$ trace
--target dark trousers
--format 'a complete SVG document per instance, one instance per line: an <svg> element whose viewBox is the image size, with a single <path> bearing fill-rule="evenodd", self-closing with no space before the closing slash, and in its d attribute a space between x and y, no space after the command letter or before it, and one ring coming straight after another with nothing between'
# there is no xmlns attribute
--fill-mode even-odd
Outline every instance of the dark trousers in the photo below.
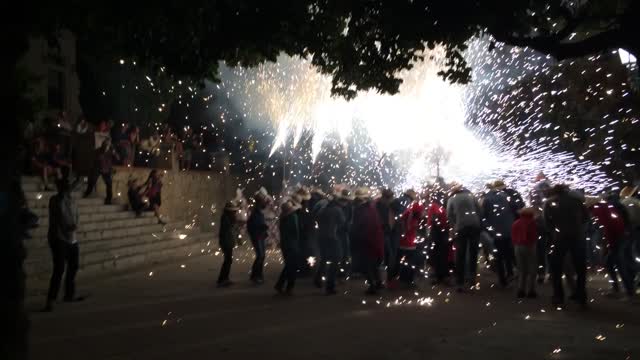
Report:
<svg viewBox="0 0 640 360"><path fill-rule="evenodd" d="M298 267L297 265L298 253L285 254L283 253L284 262L284 266L278 280L276 284L276 288L281 289L286 285L286 290L290 291L294 288L296 280Z"/></svg>
<svg viewBox="0 0 640 360"><path fill-rule="evenodd" d="M432 264L435 270L435 274L437 281L442 281L448 276L449 272L449 263L448 259L449 255L449 242L446 233L440 233L433 237Z"/></svg>
<svg viewBox="0 0 640 360"><path fill-rule="evenodd" d="M633 277L633 273L630 267L631 264L627 260L628 255L626 251L630 250L627 246L625 239L620 239L611 246L610 247L607 255L606 264L608 275L612 282L613 289L617 292L619 289L618 272L622 281L623 285L628 296L633 296L635 292Z"/></svg>
<svg viewBox="0 0 640 360"><path fill-rule="evenodd" d="M233 260L233 248L231 247L222 249L224 260L220 272L217 283L220 284L230 280L229 279L230 270Z"/></svg>
<svg viewBox="0 0 640 360"><path fill-rule="evenodd" d="M456 276L457 286L463 286L465 278L465 273L468 269L473 281L475 281L475 277L477 270L477 264L480 228L472 227L467 227L459 230L455 240L456 252Z"/></svg>
<svg viewBox="0 0 640 360"><path fill-rule="evenodd" d="M379 269L381 261L380 259L367 258L367 263L366 270L367 281L369 288L375 289L380 288L382 283Z"/></svg>
<svg viewBox="0 0 640 360"><path fill-rule="evenodd" d="M513 277L513 246L510 238L504 237L494 237L494 241L496 249L496 257L495 266L497 267L497 271L499 279L501 285L505 286L507 283L507 277Z"/></svg>
<svg viewBox="0 0 640 360"><path fill-rule="evenodd" d="M397 257L397 266L399 270L399 280L407 284L412 284L415 280L417 250L413 249L399 249Z"/></svg>
<svg viewBox="0 0 640 360"><path fill-rule="evenodd" d="M537 265L538 263L537 273L539 278L544 278L547 272L548 262L548 252L547 245L549 241L549 234L546 230L541 217L536 219L536 220L539 237L538 241L536 242L537 252L536 250L537 258Z"/></svg>
<svg viewBox="0 0 640 360"><path fill-rule="evenodd" d="M330 260L322 257L315 275L314 282L317 284L321 284L323 275L325 278L325 287L327 291L333 291L335 290L337 270L337 262L334 260Z"/></svg>
<svg viewBox="0 0 640 360"><path fill-rule="evenodd" d="M102 177L103 181L104 181L106 190L106 194L105 203L111 203L112 199L112 172L103 173L97 172L93 172L88 179L88 185L86 190L84 194L85 196L89 196L94 190L97 182L98 177Z"/></svg>
<svg viewBox="0 0 640 360"><path fill-rule="evenodd" d="M263 280L263 272L264 264L266 253L266 239L262 239L254 240L252 238L252 243L255 253L256 257L252 267L250 278L253 280Z"/></svg>
<svg viewBox="0 0 640 360"><path fill-rule="evenodd" d="M553 248L549 258L551 266L551 271L553 286L553 299L554 303L560 304L564 302L564 292L562 278L565 258L568 252L571 256L576 273L576 287L574 296L579 303L586 304L586 240L580 237L572 238L557 239L553 241Z"/></svg>
<svg viewBox="0 0 640 360"><path fill-rule="evenodd" d="M384 263L386 267L387 281L389 281L396 278L398 274L397 261L397 255L398 249L396 245L392 234L385 234L384 253Z"/></svg>
<svg viewBox="0 0 640 360"><path fill-rule="evenodd" d="M73 299L75 292L75 277L77 273L79 265L79 248L77 243L71 244L58 239L49 239L49 245L51 250L53 261L53 269L47 299L48 302L52 302L57 299L63 276L66 266L65 285L65 289L64 298L68 300Z"/></svg>

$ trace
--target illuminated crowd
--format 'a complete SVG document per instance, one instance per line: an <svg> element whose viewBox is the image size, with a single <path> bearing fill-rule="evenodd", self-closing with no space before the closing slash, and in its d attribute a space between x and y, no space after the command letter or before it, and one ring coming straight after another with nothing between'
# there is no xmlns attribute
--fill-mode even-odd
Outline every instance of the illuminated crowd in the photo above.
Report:
<svg viewBox="0 0 640 360"><path fill-rule="evenodd" d="M281 294L292 295L297 278L312 278L313 284L329 295L337 294L337 278L366 278L366 294L374 295L384 291L418 287L418 282L427 281L436 286L455 286L458 292L473 292L479 287L477 278L479 263L496 274L496 285L505 288L514 288L517 298L537 298L536 287L549 280L553 288L552 304L561 307L565 302L564 287L568 288L568 299L583 306L587 305L586 278L588 269L605 268L611 288L609 296L634 299L640 237L640 201L637 187L628 186L593 197L563 184L554 184L540 173L524 196L500 180L487 184L485 190L473 193L460 183L446 183L441 179L419 190L409 189L397 196L391 189L336 185L328 191L300 186L289 188L276 200L262 187L249 202L240 194L226 205L221 217L219 238L224 260L218 280L218 287L229 287L233 251L246 229L255 253L255 260L251 269L250 280L257 285L264 284L263 271L267 246L278 243L285 264L274 288Z"/></svg>

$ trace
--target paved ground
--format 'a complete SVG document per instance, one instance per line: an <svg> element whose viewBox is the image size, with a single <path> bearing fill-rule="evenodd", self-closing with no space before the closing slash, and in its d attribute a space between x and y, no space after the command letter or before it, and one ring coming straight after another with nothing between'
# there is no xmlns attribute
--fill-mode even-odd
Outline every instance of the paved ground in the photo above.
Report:
<svg viewBox="0 0 640 360"><path fill-rule="evenodd" d="M84 303L60 304L53 313L39 313L35 310L42 305L40 299L32 304L32 359L137 359L395 359L622 359L640 358L640 306L605 297L596 289L607 284L594 275L590 285L591 309L585 312L573 307L557 312L549 304L549 288L546 284L539 300L516 301L513 291L491 287L494 277L490 274L481 275L481 289L473 294L457 294L450 288L433 288L425 281L417 291L384 292L380 297L365 297L363 281L353 280L340 286L341 295L328 298L311 286L309 279L301 279L295 297L275 297L272 286L281 266L272 253L266 266L267 284L257 289L246 281L251 256L241 251L231 273L238 284L232 289L216 289L214 283L222 257L213 255L186 260L181 264L161 266L93 283L79 282L80 291L91 295Z"/></svg>

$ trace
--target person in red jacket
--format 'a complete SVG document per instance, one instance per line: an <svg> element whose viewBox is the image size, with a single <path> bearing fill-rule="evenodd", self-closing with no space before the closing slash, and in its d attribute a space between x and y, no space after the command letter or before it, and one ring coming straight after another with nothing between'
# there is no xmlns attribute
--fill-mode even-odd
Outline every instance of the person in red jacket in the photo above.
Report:
<svg viewBox="0 0 640 360"><path fill-rule="evenodd" d="M433 285L445 282L449 274L449 256L451 248L451 244L449 240L449 231L446 209L443 205L445 196L443 192L435 191L429 194L429 199L430 203L427 209L427 224L430 241L432 245L431 252L431 265L434 267L435 277Z"/></svg>
<svg viewBox="0 0 640 360"><path fill-rule="evenodd" d="M519 275L517 297L521 298L527 297L532 298L538 297L535 290L536 276L536 245L538 237L536 221L534 217L536 213L535 208L524 208L519 211L520 217L512 224L512 240L515 252L517 270Z"/></svg>
<svg viewBox="0 0 640 360"><path fill-rule="evenodd" d="M591 206L590 211L596 223L602 228L605 241L604 254L606 257L606 265L610 281L612 285L612 295L616 295L620 293L618 275L619 272L628 297L634 297L635 293L635 289L633 281L633 276L625 260L625 255L626 227L625 220L627 215L621 212L625 210L617 208L614 203L602 201Z"/></svg>
<svg viewBox="0 0 640 360"><path fill-rule="evenodd" d="M405 233L400 237L399 251L397 257L397 267L399 270L399 275L400 281L405 283L410 286L414 285L416 262L416 240L421 221L424 216L425 210L423 205L417 201L413 201L407 208L402 215L402 219L404 222Z"/></svg>

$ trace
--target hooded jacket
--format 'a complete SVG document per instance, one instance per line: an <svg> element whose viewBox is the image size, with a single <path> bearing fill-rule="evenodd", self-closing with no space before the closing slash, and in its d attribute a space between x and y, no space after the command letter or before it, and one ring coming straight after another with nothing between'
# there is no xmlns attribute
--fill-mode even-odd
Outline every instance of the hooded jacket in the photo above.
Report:
<svg viewBox="0 0 640 360"><path fill-rule="evenodd" d="M585 225L589 219L588 213L586 208L580 200L568 193L568 191L564 191L554 196L553 196L546 201L543 211L543 216L545 224L545 228L549 231L554 239L562 241L567 240L577 240L584 237Z"/></svg>
<svg viewBox="0 0 640 360"><path fill-rule="evenodd" d="M449 199L447 203L447 217L451 226L456 233L463 229L471 227L476 228L480 228L481 224L481 216L480 209L474 196L467 190L463 189L453 194Z"/></svg>
<svg viewBox="0 0 640 360"><path fill-rule="evenodd" d="M298 213L295 211L287 215L280 217L279 225L280 239L280 247L284 256L293 255L297 254L300 248L299 240L300 228L299 229Z"/></svg>
<svg viewBox="0 0 640 360"><path fill-rule="evenodd" d="M497 237L507 238L511 237L511 231L514 220L512 209L506 194L500 191L492 190L485 195L482 205L485 223L487 230L492 236Z"/></svg>

